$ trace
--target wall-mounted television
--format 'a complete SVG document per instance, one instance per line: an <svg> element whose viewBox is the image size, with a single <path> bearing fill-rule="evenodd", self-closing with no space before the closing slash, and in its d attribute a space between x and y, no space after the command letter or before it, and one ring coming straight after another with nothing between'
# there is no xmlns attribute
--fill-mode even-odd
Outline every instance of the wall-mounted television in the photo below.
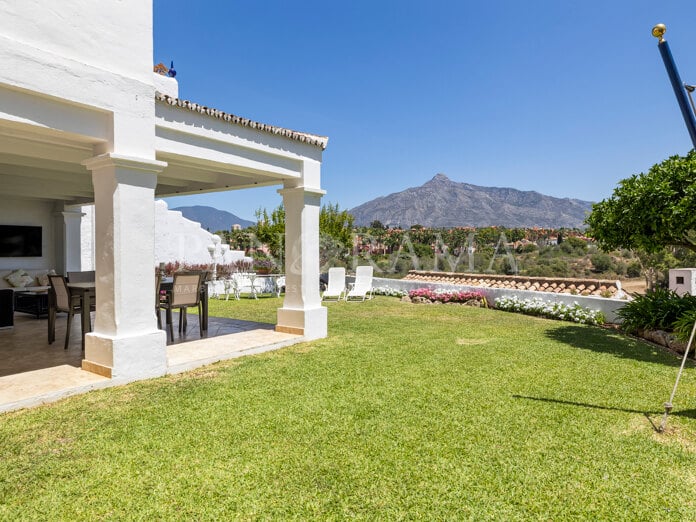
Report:
<svg viewBox="0 0 696 522"><path fill-rule="evenodd" d="M42 226L0 225L0 257L42 257Z"/></svg>

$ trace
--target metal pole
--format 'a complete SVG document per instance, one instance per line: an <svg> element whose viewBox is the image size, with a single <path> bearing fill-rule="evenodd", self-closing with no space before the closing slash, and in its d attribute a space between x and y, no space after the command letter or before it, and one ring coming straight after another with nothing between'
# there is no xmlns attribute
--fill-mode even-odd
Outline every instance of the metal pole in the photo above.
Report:
<svg viewBox="0 0 696 522"><path fill-rule="evenodd" d="M669 401L664 404L665 410L661 423L658 429L658 432L664 432L666 426L668 414L673 410L673 402L681 376L685 366L688 355L696 333L696 322L695 322L690 335L676 379Z"/></svg>
<svg viewBox="0 0 696 522"><path fill-rule="evenodd" d="M658 24L652 29L652 35L659 39L658 48L660 52L677 100L680 109L695 149L696 147L696 119L687 99L687 95L683 84L681 80L668 43L664 40L663 36L666 30L664 24Z"/></svg>

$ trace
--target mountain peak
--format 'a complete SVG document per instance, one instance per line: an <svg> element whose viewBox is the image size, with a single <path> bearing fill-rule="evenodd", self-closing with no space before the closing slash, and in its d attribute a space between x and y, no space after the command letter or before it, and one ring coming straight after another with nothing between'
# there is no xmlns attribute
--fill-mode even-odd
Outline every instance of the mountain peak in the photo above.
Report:
<svg viewBox="0 0 696 522"><path fill-rule="evenodd" d="M213 232L223 230L229 230L233 225L238 224L243 228L251 226L256 223L243 219L229 212L206 206L196 205L194 206L184 206L171 209L171 210L181 212L184 217L190 220L200 223L203 229Z"/></svg>
<svg viewBox="0 0 696 522"><path fill-rule="evenodd" d="M449 182L451 181L445 174L441 173L437 173L432 179L431 182Z"/></svg>
<svg viewBox="0 0 696 522"><path fill-rule="evenodd" d="M483 187L452 181L445 174L439 173L421 187L414 187L370 201L350 210L357 225L366 225L376 220L386 224L407 227L417 223L428 227L485 226L532 227L554 228L565 227L570 228L583 227L586 214L591 210L591 202L557 198L530 191L522 191L510 188Z"/></svg>

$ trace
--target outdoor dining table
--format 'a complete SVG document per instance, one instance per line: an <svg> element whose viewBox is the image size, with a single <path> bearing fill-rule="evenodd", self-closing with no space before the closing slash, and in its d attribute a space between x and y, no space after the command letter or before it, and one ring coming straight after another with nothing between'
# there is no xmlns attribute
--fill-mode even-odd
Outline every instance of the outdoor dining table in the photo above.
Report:
<svg viewBox="0 0 696 522"><path fill-rule="evenodd" d="M285 286L278 284L280 280L285 278L284 274L255 274L252 279L252 284L256 290L255 293L271 293L276 295L276 297L280 297L281 291L281 286ZM260 281L260 284L256 285L256 281Z"/></svg>
<svg viewBox="0 0 696 522"><path fill-rule="evenodd" d="M96 287L95 282L68 282L67 286L70 291L71 295L80 295L80 309L82 333L82 350L85 346L85 334L91 330L91 320L90 316L91 306L91 302L96 293Z"/></svg>
<svg viewBox="0 0 696 522"><path fill-rule="evenodd" d="M201 285L200 293L202 318L202 329L207 332L208 328L208 284L205 283ZM160 290L165 292L169 295L173 289L173 277L163 277L160 283Z"/></svg>

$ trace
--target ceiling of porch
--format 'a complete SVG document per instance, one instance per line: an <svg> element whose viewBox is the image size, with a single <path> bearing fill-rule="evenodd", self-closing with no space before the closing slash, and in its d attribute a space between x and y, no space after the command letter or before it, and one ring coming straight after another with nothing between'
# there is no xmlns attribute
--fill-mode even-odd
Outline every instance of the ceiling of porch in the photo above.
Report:
<svg viewBox="0 0 696 522"><path fill-rule="evenodd" d="M93 150L103 144L99 140L79 135L4 121L0 123L0 202L3 198L60 201L68 205L93 203L94 197L91 174L81 163L95 154ZM158 175L156 197L163 197L238 189L283 183L284 172L271 166L269 171L257 165L232 164L174 152L179 145L170 143L168 151L157 151L157 159L168 163L168 167Z"/></svg>

